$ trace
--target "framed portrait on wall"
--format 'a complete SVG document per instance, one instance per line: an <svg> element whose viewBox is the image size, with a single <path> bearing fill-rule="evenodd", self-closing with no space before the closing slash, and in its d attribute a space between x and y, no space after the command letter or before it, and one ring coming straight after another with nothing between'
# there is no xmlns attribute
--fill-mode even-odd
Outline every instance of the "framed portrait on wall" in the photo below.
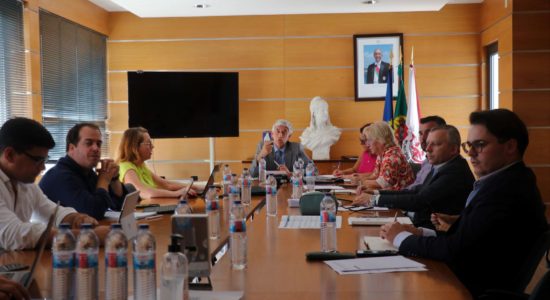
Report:
<svg viewBox="0 0 550 300"><path fill-rule="evenodd" d="M403 34L399 33L393 34L368 34L354 35L354 56L355 100L360 101L384 100L386 95L390 66L392 66L393 82L392 88L393 98L397 96L399 80L397 80L397 68L402 56Z"/></svg>

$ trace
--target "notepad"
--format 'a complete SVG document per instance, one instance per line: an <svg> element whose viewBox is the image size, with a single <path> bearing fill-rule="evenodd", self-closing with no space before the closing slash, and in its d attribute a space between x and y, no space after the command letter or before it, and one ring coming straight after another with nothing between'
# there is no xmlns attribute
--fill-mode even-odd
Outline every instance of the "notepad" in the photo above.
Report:
<svg viewBox="0 0 550 300"><path fill-rule="evenodd" d="M133 213L136 220L138 220L151 216L158 214L155 212L135 212ZM104 217L110 219L114 219L119 220L121 213L122 212L116 211L106 211L104 215Z"/></svg>
<svg viewBox="0 0 550 300"><path fill-rule="evenodd" d="M279 224L279 228L284 229L320 229L320 216L310 216L294 215L290 216L286 215L283 215ZM336 216L336 222L337 228L341 228L342 224L342 216Z"/></svg>
<svg viewBox="0 0 550 300"><path fill-rule="evenodd" d="M425 265L404 257L402 256L389 256L385 257L377 257L365 258L349 259L324 261L328 265L340 275L364 274L375 273L397 272L412 271L426 271Z"/></svg>
<svg viewBox="0 0 550 300"><path fill-rule="evenodd" d="M387 240L381 238L377 236L364 236L363 239L364 243L369 247L366 247L370 250L375 250L379 251L384 250L398 250L394 245Z"/></svg>
<svg viewBox="0 0 550 300"><path fill-rule="evenodd" d="M349 217L348 220L348 224L353 226L357 225L366 226L376 226L383 225L385 224L394 222L394 217ZM398 217L396 221L402 224L412 224L410 218L406 217Z"/></svg>

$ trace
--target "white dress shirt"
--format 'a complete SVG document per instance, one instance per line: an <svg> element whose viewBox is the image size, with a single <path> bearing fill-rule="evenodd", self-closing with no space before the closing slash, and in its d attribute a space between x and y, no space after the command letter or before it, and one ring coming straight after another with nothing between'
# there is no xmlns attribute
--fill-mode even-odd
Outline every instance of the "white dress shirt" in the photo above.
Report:
<svg viewBox="0 0 550 300"><path fill-rule="evenodd" d="M27 249L35 247L41 235L46 228L48 220L51 215L55 210L56 204L47 198L36 184L32 183L27 184L19 182L16 183L17 193L17 199L10 179L0 168L0 248L7 250ZM57 227L65 217L70 214L77 212L72 208L66 208L60 206L55 221Z"/></svg>

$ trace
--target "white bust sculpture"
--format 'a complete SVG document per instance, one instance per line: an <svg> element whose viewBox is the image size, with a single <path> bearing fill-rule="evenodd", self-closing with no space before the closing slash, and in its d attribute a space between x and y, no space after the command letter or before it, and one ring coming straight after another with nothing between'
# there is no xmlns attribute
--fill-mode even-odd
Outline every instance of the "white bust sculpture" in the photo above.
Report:
<svg viewBox="0 0 550 300"><path fill-rule="evenodd" d="M317 96L312 99L310 105L311 119L309 127L306 128L300 137L301 144L312 151L312 156L313 160L325 160L330 159L330 147L339 140L341 134L341 130L331 124L329 115L328 104L323 98Z"/></svg>

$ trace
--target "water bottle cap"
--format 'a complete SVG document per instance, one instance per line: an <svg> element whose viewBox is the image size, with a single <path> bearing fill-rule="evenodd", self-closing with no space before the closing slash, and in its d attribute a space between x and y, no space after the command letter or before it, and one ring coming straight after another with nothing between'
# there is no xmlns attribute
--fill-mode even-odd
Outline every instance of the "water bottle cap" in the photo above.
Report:
<svg viewBox="0 0 550 300"><path fill-rule="evenodd" d="M242 169L248 171L248 168L244 168Z"/></svg>
<svg viewBox="0 0 550 300"><path fill-rule="evenodd" d="M59 225L59 229L70 229L71 227L72 226L68 223L62 223Z"/></svg>
<svg viewBox="0 0 550 300"><path fill-rule="evenodd" d="M240 204L243 202L240 200L235 200L234 199L233 204Z"/></svg>
<svg viewBox="0 0 550 300"><path fill-rule="evenodd" d="M81 224L80 228L83 229L90 229L92 228L92 224L90 223L85 223Z"/></svg>
<svg viewBox="0 0 550 300"><path fill-rule="evenodd" d="M183 236L179 234L172 234L171 237L171 243L168 247L168 252L172 252L173 253L177 252L181 252L181 247L179 241L179 240L183 240Z"/></svg>
<svg viewBox="0 0 550 300"><path fill-rule="evenodd" d="M115 223L111 224L111 229L121 229L122 227L120 223Z"/></svg>
<svg viewBox="0 0 550 300"><path fill-rule="evenodd" d="M179 203L182 204L187 204L187 200L184 198L185 199L181 199Z"/></svg>
<svg viewBox="0 0 550 300"><path fill-rule="evenodd" d="M149 224L139 224L139 229L149 229Z"/></svg>

